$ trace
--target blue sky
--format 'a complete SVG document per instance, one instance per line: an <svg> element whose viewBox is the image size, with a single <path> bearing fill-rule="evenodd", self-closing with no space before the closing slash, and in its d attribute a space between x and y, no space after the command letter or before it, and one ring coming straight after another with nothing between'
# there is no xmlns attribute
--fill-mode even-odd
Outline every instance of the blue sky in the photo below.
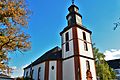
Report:
<svg viewBox="0 0 120 80"><path fill-rule="evenodd" d="M60 46L61 48L61 39L59 34L63 29L63 28L67 26L67 23L66 16L68 13L68 8L71 4L71 0L30 0L29 2L28 0L29 7L32 11L32 14L29 21L29 29L26 30L27 33L31 35L32 49L29 51L22 54L18 52L15 53L17 54L10 54L11 59L12 58L9 64L10 66L15 68L15 69L12 74L12 76L21 76L23 71L22 72L22 68L29 64L33 61L37 59L39 57L44 53L50 49L56 46ZM79 12L83 17L82 21L84 26L85 26L93 32L92 35L92 40L100 50L101 52L105 52L108 51L112 53L112 51L118 51L119 54L120 46L120 35L119 37L120 31L120 27L118 27L114 32L113 27L114 27L113 23L119 21L120 21L118 18L120 17L120 0L75 0L75 4L79 7Z"/></svg>

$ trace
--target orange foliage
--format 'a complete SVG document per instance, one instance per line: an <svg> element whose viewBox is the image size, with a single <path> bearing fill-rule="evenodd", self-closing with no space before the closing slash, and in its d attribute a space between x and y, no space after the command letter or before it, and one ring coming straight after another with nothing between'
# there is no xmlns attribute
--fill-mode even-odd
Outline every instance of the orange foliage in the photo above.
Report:
<svg viewBox="0 0 120 80"><path fill-rule="evenodd" d="M26 34L22 31L21 30L21 25L22 27L27 26L28 22L29 15L30 11L27 8L24 0L0 0L0 71L5 71L3 70L8 69L8 65L4 62L8 61L8 55L7 57L8 52L13 52L17 50L21 52L26 51L30 49L30 42L29 40L30 36Z"/></svg>

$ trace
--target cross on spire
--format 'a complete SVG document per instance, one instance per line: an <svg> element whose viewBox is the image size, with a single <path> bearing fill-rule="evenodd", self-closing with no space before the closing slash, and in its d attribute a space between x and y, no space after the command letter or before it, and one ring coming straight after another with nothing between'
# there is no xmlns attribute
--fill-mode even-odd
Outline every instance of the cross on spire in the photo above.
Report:
<svg viewBox="0 0 120 80"><path fill-rule="evenodd" d="M74 4L74 0L72 0L72 4Z"/></svg>

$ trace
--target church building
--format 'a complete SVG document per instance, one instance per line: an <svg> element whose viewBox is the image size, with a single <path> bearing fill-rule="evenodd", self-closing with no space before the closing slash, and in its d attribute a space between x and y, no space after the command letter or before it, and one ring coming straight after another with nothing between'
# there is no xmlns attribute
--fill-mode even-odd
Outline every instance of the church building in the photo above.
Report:
<svg viewBox="0 0 120 80"><path fill-rule="evenodd" d="M97 80L96 77L96 73L95 64L92 47L91 36L92 32L85 27L82 23L82 15L78 12L79 8L73 3L72 4L68 9L69 12L67 16L66 17L68 24L60 33L61 39L61 48L57 47L54 48L50 50L45 53L39 58L26 67L24 69L24 77L29 77L33 79L34 80Z"/></svg>

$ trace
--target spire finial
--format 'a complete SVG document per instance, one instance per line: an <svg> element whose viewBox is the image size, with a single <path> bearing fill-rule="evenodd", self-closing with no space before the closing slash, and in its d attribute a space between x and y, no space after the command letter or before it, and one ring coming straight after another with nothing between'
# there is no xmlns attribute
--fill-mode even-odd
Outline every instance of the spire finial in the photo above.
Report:
<svg viewBox="0 0 120 80"><path fill-rule="evenodd" d="M72 4L74 4L74 0L72 0Z"/></svg>

